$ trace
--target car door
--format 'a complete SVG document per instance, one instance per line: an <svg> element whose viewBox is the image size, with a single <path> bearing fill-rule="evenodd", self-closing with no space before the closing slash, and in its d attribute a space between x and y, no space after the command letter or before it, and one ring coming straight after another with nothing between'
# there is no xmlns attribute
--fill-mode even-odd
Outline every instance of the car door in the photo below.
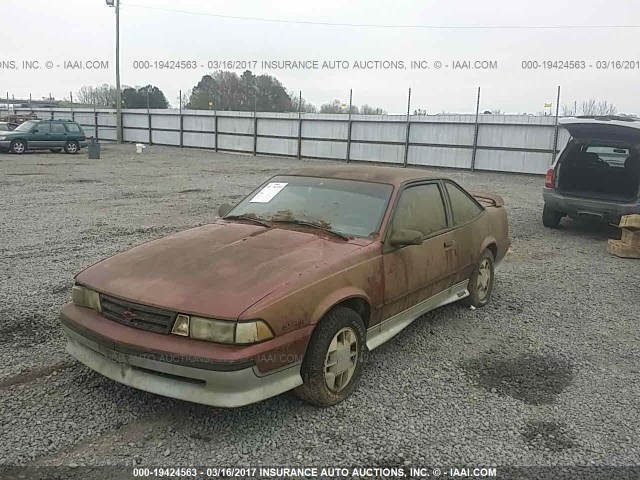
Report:
<svg viewBox="0 0 640 480"><path fill-rule="evenodd" d="M458 263L456 267L454 282L460 282L469 278L477 264L479 259L481 243L489 234L486 223L481 221L481 216L485 213L484 209L474 198L458 185L449 180L443 180L447 199L450 209L453 228L452 234L458 250Z"/></svg>
<svg viewBox="0 0 640 480"><path fill-rule="evenodd" d="M49 122L40 122L31 129L27 139L30 149L38 149L49 148L50 141L51 137L51 128Z"/></svg>
<svg viewBox="0 0 640 480"><path fill-rule="evenodd" d="M63 122L51 122L51 132L49 148L63 148L67 140L67 132L65 126Z"/></svg>
<svg viewBox="0 0 640 480"><path fill-rule="evenodd" d="M383 319L387 319L433 297L450 287L453 281L452 275L458 262L457 257L457 247L450 226L441 185L437 180L406 186L399 196L387 234L383 252L384 279L385 283L384 294ZM388 240L398 228L422 232L422 242L418 245L408 245L397 248L390 247Z"/></svg>

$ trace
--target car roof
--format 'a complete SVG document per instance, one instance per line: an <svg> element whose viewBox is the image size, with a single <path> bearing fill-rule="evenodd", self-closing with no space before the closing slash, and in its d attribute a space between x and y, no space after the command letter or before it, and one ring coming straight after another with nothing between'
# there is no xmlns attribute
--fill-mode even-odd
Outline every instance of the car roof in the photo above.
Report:
<svg viewBox="0 0 640 480"><path fill-rule="evenodd" d="M283 174L288 175L317 177L364 181L397 185L413 180L434 179L439 179L443 177L427 170L412 168L370 165L364 166L339 165L335 166L311 167L297 169Z"/></svg>

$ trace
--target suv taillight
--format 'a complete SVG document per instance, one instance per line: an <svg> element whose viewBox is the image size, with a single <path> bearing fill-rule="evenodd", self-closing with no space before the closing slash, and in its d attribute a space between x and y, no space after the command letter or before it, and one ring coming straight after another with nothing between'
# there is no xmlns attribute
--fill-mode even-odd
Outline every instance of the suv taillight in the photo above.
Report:
<svg viewBox="0 0 640 480"><path fill-rule="evenodd" d="M550 188L554 188L554 176L555 172L554 169L549 169L546 174L545 183L545 187Z"/></svg>

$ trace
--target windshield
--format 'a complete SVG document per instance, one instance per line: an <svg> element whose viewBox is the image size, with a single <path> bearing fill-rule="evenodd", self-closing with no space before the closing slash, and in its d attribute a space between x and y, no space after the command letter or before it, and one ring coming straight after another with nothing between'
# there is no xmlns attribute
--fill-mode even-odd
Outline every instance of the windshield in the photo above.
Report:
<svg viewBox="0 0 640 480"><path fill-rule="evenodd" d="M298 221L314 223L324 228L348 235L366 237L370 236L378 231L391 194L393 189L392 185L342 179L292 176L277 176L240 202L226 217L243 215L270 221L282 221L289 222Z"/></svg>
<svg viewBox="0 0 640 480"><path fill-rule="evenodd" d="M38 122L34 121L26 121L21 124L17 127L16 127L14 131L28 131Z"/></svg>

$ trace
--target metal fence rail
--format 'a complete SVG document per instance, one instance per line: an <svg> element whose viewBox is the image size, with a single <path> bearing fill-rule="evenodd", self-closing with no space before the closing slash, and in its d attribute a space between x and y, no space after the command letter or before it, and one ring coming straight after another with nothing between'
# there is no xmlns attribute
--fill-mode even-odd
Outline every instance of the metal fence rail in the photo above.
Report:
<svg viewBox="0 0 640 480"><path fill-rule="evenodd" d="M376 162L404 165L432 166L541 174L545 173L557 152L568 140L568 134L561 129L556 140L555 117L516 115L379 115L282 113L143 109L122 111L123 141L183 147L205 148L223 152L319 159ZM73 119L83 126L87 135L102 140L116 140L116 115L113 109L84 109L56 108L32 109L16 108L17 114L33 112L42 119Z"/></svg>

